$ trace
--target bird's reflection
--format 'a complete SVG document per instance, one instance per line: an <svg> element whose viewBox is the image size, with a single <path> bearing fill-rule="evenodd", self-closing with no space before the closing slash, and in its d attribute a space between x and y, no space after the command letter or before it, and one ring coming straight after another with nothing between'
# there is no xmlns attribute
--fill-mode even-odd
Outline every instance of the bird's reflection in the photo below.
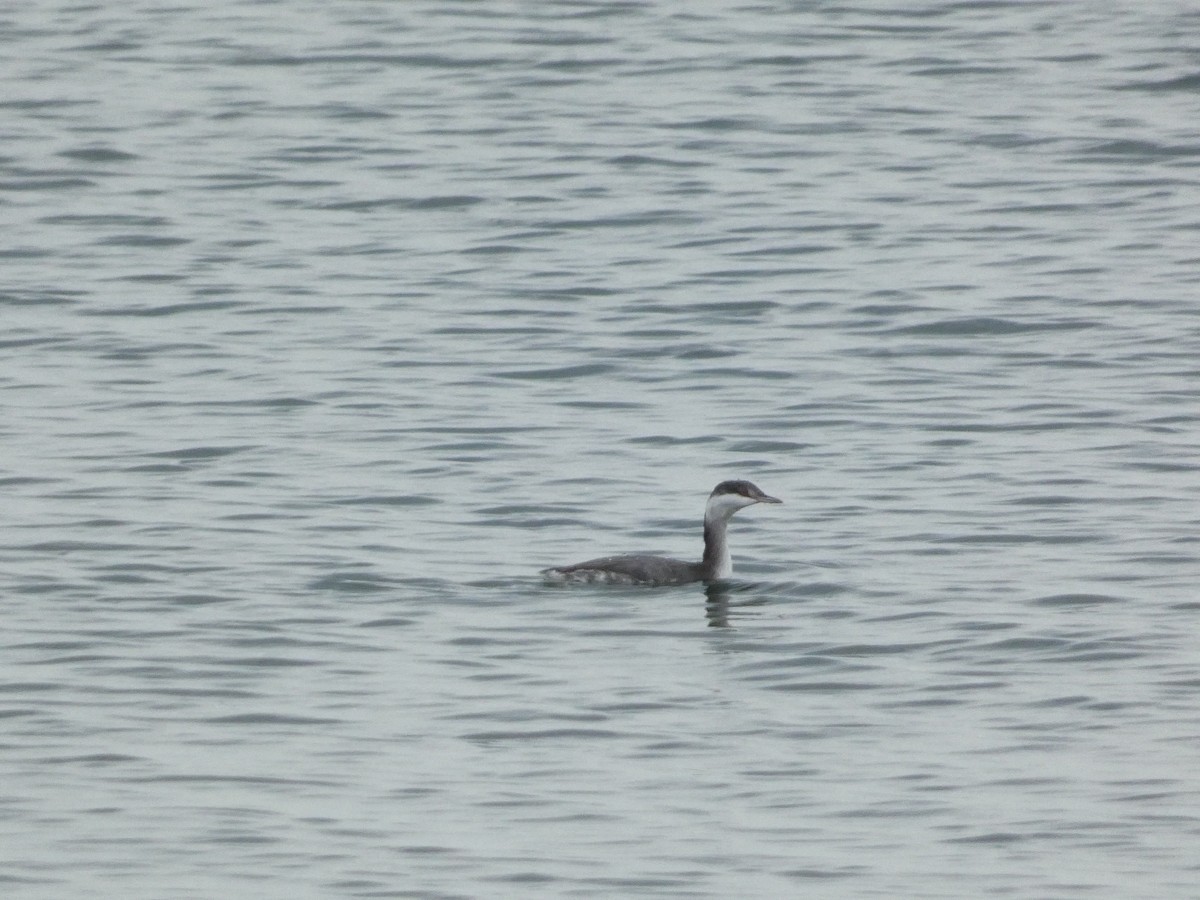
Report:
<svg viewBox="0 0 1200 900"><path fill-rule="evenodd" d="M734 627L730 620L760 615L762 612L748 608L765 605L768 601L764 599L751 599L738 602L734 599L734 595L752 590L758 586L754 584L719 581L705 584L705 613L709 627L720 628Z"/></svg>

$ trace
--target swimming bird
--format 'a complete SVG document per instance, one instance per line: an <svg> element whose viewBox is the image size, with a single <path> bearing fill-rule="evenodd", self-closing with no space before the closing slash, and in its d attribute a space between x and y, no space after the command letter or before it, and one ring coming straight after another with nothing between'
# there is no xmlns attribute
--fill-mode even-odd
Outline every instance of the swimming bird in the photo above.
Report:
<svg viewBox="0 0 1200 900"><path fill-rule="evenodd" d="M549 568L541 572L552 583L592 583L669 585L701 581L710 582L728 579L733 573L732 561L727 541L727 527L730 519L739 510L758 503L779 504L781 500L767 495L751 482L743 480L730 480L719 483L708 497L704 519L704 554L700 562L691 562L665 557L639 554L603 557L571 565Z"/></svg>

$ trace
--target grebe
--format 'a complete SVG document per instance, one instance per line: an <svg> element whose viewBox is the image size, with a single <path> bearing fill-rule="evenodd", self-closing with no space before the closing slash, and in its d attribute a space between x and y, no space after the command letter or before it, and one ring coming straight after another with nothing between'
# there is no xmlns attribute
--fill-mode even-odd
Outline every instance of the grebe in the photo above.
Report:
<svg viewBox="0 0 1200 900"><path fill-rule="evenodd" d="M709 582L727 579L733 574L732 561L726 538L728 522L738 510L757 503L782 503L779 499L767 495L751 482L743 480L722 481L715 487L707 500L703 529L705 547L702 560L696 563L653 555L627 555L599 558L572 565L544 569L542 573L550 583L654 584L665 585L700 581Z"/></svg>

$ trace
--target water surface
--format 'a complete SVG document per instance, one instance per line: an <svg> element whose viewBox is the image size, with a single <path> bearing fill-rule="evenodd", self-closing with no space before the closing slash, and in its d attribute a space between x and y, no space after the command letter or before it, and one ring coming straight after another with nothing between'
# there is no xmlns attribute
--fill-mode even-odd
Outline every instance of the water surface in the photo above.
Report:
<svg viewBox="0 0 1200 900"><path fill-rule="evenodd" d="M1177 4L932 3L901 5L316 3L30 4L2 17L0 375L3 517L0 665L0 883L10 897L155 897L1193 897L1200 873L1198 506L1200 65L1196 14ZM749 477L786 505L745 511L733 523L736 581L720 588L562 590L540 584L538 568L617 551L699 556L699 516L713 483Z"/></svg>

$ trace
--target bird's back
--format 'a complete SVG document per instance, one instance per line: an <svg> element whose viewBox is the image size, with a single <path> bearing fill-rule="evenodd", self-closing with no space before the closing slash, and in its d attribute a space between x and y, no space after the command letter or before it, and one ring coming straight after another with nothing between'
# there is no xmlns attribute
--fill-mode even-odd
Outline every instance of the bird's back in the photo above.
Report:
<svg viewBox="0 0 1200 900"><path fill-rule="evenodd" d="M599 558L572 565L542 570L548 580L559 583L659 584L680 584L702 580L700 563L692 563L667 557L644 555L626 555Z"/></svg>

